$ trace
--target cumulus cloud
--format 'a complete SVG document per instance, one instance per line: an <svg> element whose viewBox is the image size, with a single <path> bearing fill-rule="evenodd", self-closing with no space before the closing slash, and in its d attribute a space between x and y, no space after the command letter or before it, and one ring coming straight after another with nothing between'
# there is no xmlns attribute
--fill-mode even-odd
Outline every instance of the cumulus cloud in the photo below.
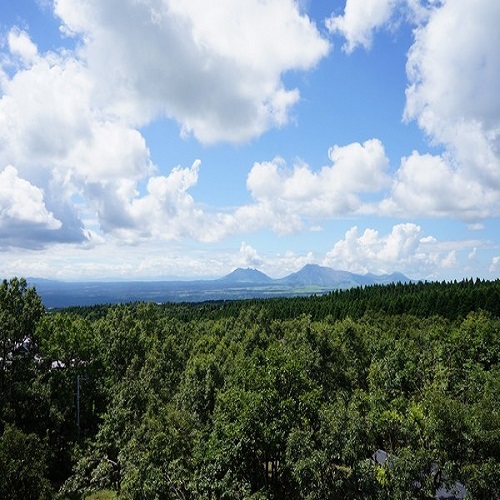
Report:
<svg viewBox="0 0 500 500"><path fill-rule="evenodd" d="M68 53L49 53L44 56L36 56L30 65L19 69L12 77L2 80L0 104L0 164L15 164L20 176L44 192L47 207L63 225L60 231L51 235L59 241L87 241L88 232L83 231L83 225L74 198L83 199L88 206L99 206L101 195L119 196L112 187L137 182L152 170L148 149L140 133L118 122L113 122L97 108L93 107L93 84L83 64ZM11 32L10 49L37 54L32 42L26 39L27 35ZM106 227L107 220L103 217L99 222ZM22 238L16 240L18 245L23 246Z"/></svg>
<svg viewBox="0 0 500 500"><path fill-rule="evenodd" d="M428 23L418 28L415 37L415 42L409 53L407 68L409 83L405 113L406 119L414 119L434 142L445 146L448 154L441 159L447 163L441 170L447 169L449 179L460 189L469 191L468 204L484 207L488 201L490 207L497 207L500 201L500 97L498 91L500 80L497 49L500 43L500 34L497 27L500 16L500 4L494 0L485 1L478 5L467 0L460 0L453 2L446 2L433 11ZM463 206L463 194L456 205L458 212ZM498 216L497 210L488 215Z"/></svg>
<svg viewBox="0 0 500 500"><path fill-rule="evenodd" d="M12 55L19 58L24 64L29 64L35 61L38 55L38 48L31 40L28 34L24 31L14 28L8 33L8 46Z"/></svg>
<svg viewBox="0 0 500 500"><path fill-rule="evenodd" d="M94 84L83 64L69 54L49 54L44 58L40 58L30 67L19 71L2 86L3 95L0 101L0 143L3 147L0 153L0 159L13 159L23 172L39 179L41 171L57 171L60 177L70 176L78 182L106 181L119 177L138 179L147 174L150 168L148 151L144 140L139 132L113 120L94 105Z"/></svg>
<svg viewBox="0 0 500 500"><path fill-rule="evenodd" d="M155 176L150 178L147 185L147 194L141 197L135 197L123 206L131 221L130 231L138 232L140 237L168 239L178 239L182 237L193 237L200 240L205 239L202 230L204 223L204 214L195 204L188 190L197 183L200 162L196 160L190 168L175 167L168 176ZM117 230L127 232L127 228L122 224L117 224Z"/></svg>
<svg viewBox="0 0 500 500"><path fill-rule="evenodd" d="M430 235L425 236L421 227L413 223L404 223L394 225L390 233L382 236L376 229L367 228L361 233L356 225L346 232L344 239L337 241L333 247L326 255L323 264L340 269L361 273L387 273L396 270L407 273L411 276L425 277L426 273L432 273L439 269L451 268L457 264L457 249L468 248L478 242L447 243L438 241Z"/></svg>
<svg viewBox="0 0 500 500"><path fill-rule="evenodd" d="M410 86L407 92L407 104L406 113L412 118L417 118L423 129L443 142L449 142L453 131L449 129L450 123L458 125L462 122L481 123L488 129L497 128L500 111L500 102L497 91L500 78L500 69L498 68L497 49L500 36L496 28L500 13L500 5L494 0L487 0L478 5L468 0L457 0L453 2L445 2L438 8L433 11L428 23L418 28L415 34L415 41L409 53L407 67Z"/></svg>
<svg viewBox="0 0 500 500"><path fill-rule="evenodd" d="M445 151L438 155L421 154L417 152L402 160L394 181L391 195L377 208L385 214L403 216L412 215L449 216L469 220L499 215L500 199L500 71L497 48L500 44L500 33L497 28L500 17L500 4L495 0L487 0L478 4L469 0L456 0L452 2L409 0L378 0L371 2L347 0L343 15L333 15L327 21L328 30L346 37L345 50L350 53L359 46L369 49L375 32L401 22L409 22L414 25L414 42L408 53L406 103L403 116L406 121L415 120L433 145L439 146ZM367 16L367 9L374 12Z"/></svg>
<svg viewBox="0 0 500 500"><path fill-rule="evenodd" d="M329 43L293 0L262 2L257 0L217 1L146 0L142 1L54 0L54 13L60 20L62 34L76 39L75 49L64 49L41 53L27 32L14 27L8 32L0 63L0 166L15 165L20 177L43 192L46 208L62 225L57 238L87 242L90 229L84 226L88 220L96 219L95 229L132 242L136 238L156 238L171 239L186 237L210 241L234 231L234 217L214 213L209 222L187 191L198 181L198 163L190 169L176 168L168 175L159 175L139 127L164 116L178 121L182 134L191 134L204 143L223 141L243 142L288 122L291 108L300 98L299 90L285 86L283 78L288 71L312 69L330 50Z"/></svg>
<svg viewBox="0 0 500 500"><path fill-rule="evenodd" d="M23 222L30 224L38 224L50 229L56 229L60 228L61 224L46 208L44 202L44 196L42 191L25 180L19 177L18 172L13 166L7 166L0 174L0 213L2 224L9 225L11 221Z"/></svg>
<svg viewBox="0 0 500 500"><path fill-rule="evenodd" d="M374 36L378 31L395 29L404 21L418 26L425 23L436 7L441 4L443 0L346 0L344 11L342 15L333 14L325 20L325 24L330 33L343 36L346 40L343 46L345 52L350 53L359 47L369 50L372 45Z"/></svg>
<svg viewBox="0 0 500 500"><path fill-rule="evenodd" d="M89 241L89 231L80 219L80 212L93 212L97 217L98 229L131 242L136 238L161 236L167 239L190 233L190 227L196 235L196 226L190 216L196 215L190 195L182 196L197 180L197 166L183 177L180 169L176 169L168 176L150 176L154 170L144 138L138 131L95 107L95 83L82 62L69 53L50 53L33 61L29 67L24 67L2 82L2 96L0 100L0 164L15 163L19 172L33 188L44 194L48 210L63 228L40 239L40 243L51 241ZM10 51L37 53L36 48L24 32L11 31ZM32 246L31 237L24 243L21 233L15 240L11 232L10 244ZM142 198L137 190L138 182L147 179L147 193ZM186 176L191 178L190 183L183 182Z"/></svg>
<svg viewBox="0 0 500 500"><path fill-rule="evenodd" d="M254 164L247 178L247 187L257 203L253 207L245 207L245 216L251 211L261 220L269 220L279 232L290 232L303 227L303 218L322 219L356 212L363 206L362 195L380 190L389 183L388 162L382 143L376 138L361 143L354 143L344 146L334 146L329 151L329 157L332 163L315 172L306 164L300 163L289 169L283 159L277 158L269 162L258 162Z"/></svg>
<svg viewBox="0 0 500 500"><path fill-rule="evenodd" d="M62 29L68 34L82 38L81 56L87 63L96 81L105 80L107 84L98 89L101 106L133 125L142 124L161 114L177 119L185 134L193 134L203 142L210 143L222 140L240 142L259 135L269 128L286 124L291 106L300 98L298 90L285 88L282 77L289 70L308 70L329 52L329 45L308 17L302 14L293 0L280 0L273 2L217 0L196 0L187 2L182 0L109 1L89 0L83 4L77 0L56 0L55 11L62 23ZM114 61L110 71L109 61Z"/></svg>
<svg viewBox="0 0 500 500"><path fill-rule="evenodd" d="M458 0L453 2L444 2L432 11L427 23L418 27L415 33L415 42L409 52L407 67L409 86L406 93L405 119L415 120L434 143L444 146L446 153L433 157L415 154L403 161L395 187L394 198L400 198L403 191L412 199L420 197L422 210L432 215L452 215L465 219L499 216L500 196L500 96L498 92L500 77L497 48L500 44L500 34L497 28L500 17L500 3L490 0L477 4L468 0Z"/></svg>
<svg viewBox="0 0 500 500"><path fill-rule="evenodd" d="M9 165L0 174L0 246L16 245L17 241L24 239L28 240L30 245L35 244L36 239L43 237L47 238L49 233L61 228L62 224L47 208L45 204L43 191L26 180L20 177L17 169Z"/></svg>
<svg viewBox="0 0 500 500"><path fill-rule="evenodd" d="M392 231L388 236L382 236L374 229L367 229L360 235L357 225L347 231L343 240L339 240L327 254L325 258L325 262L337 268L364 273L375 270L385 272L389 269L401 269L413 258L422 236L420 227L411 223L395 225Z"/></svg>
<svg viewBox="0 0 500 500"><path fill-rule="evenodd" d="M250 245L242 241L239 252L240 260L239 267L246 267L257 268L261 266L265 262L259 255L256 249Z"/></svg>
<svg viewBox="0 0 500 500"><path fill-rule="evenodd" d="M326 27L332 33L337 33L342 35L346 40L343 48L346 52L350 53L359 46L369 49L371 47L374 31L381 29L388 23L399 0L347 0L345 5L344 14L337 16L333 14L326 21Z"/></svg>
<svg viewBox="0 0 500 500"><path fill-rule="evenodd" d="M289 121L290 111L300 97L299 89L286 86L284 77L288 71L309 70L328 53L330 46L295 1L221 0L108 0L56 0L53 6L64 34L76 39L76 49L41 53L26 31L10 29L0 67L0 168L13 164L1 173L19 190L25 189L33 203L30 223L44 231L44 241L81 241L100 240L93 230L132 243L145 239L217 241L229 235L268 228L280 234L316 228L322 220L371 212L393 216L454 216L474 223L481 218L500 215L500 68L497 62L499 2L487 0L471 8L471 0L448 2L409 0L347 1L343 16L333 15L326 23L331 32L344 34L348 53L359 46L369 48L374 33L403 15L416 25L415 40L408 56L405 120L415 120L431 141L445 150L440 156L415 152L403 158L392 180L383 144L377 139L330 148L330 164L317 170L300 161L289 168L283 159L254 163L246 180L252 203L222 212L199 205L190 192L198 182L199 161L188 168L179 166L163 176L152 162L148 146L138 127L163 116L177 121L183 134L192 134L203 143L246 141ZM4 194L2 200L3 228L13 221L23 221L18 203ZM385 250L379 250L376 262L394 261L398 246L388 240ZM452 250L438 253L437 262L453 262ZM396 231L393 240L410 242L410 236ZM360 242L381 238L368 232ZM434 244L423 237L418 246Z"/></svg>
<svg viewBox="0 0 500 500"><path fill-rule="evenodd" d="M466 220L471 220L499 214L495 212L499 194L488 186L481 183L478 179L465 176L461 169L454 168L444 156L427 154L423 155L415 151L410 156L402 159L401 164L393 180L390 197L381 202L379 209L382 214L404 216L432 216L436 217L453 216Z"/></svg>
<svg viewBox="0 0 500 500"><path fill-rule="evenodd" d="M204 241L215 241L231 235L257 231L265 227L280 235L289 234L303 230L307 225L312 232L320 229L315 222L335 217L354 214L365 209L363 196L369 193L373 193L389 185L388 162L382 143L376 138L361 143L354 143L344 146L334 146L328 151L332 164L315 171L299 160L293 167L289 167L283 158L277 157L271 161L254 163L247 177L247 187L253 199L253 203L240 206L229 212L219 212L203 211L189 197L191 208L189 230L186 234ZM137 206L141 205L143 201L137 200ZM193 186L197 179L197 175L193 179Z"/></svg>

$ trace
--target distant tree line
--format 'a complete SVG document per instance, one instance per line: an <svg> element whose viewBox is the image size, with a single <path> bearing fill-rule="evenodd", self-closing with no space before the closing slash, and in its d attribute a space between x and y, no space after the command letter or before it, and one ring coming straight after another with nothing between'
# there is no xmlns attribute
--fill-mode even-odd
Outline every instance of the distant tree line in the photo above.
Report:
<svg viewBox="0 0 500 500"><path fill-rule="evenodd" d="M347 318L358 319L371 312L393 315L406 314L422 317L438 316L453 320L465 318L470 312L481 311L487 312L496 317L500 317L500 280L491 281L476 279L465 279L461 281L445 282L414 282L383 285L373 285L343 290L335 290L325 294L306 297L208 301L197 303L170 303L159 305L168 316L187 321L195 319L218 319L237 316L242 309L255 308L266 310L266 315L271 319L291 319L301 315L308 315L314 320L330 319L339 320ZM94 306L65 308L65 311L70 311L89 318L96 319L106 314L110 305L100 304Z"/></svg>
<svg viewBox="0 0 500 500"><path fill-rule="evenodd" d="M94 491L109 489L124 499L215 498L293 499L358 498L390 499L433 498L438 487L465 484L469 499L499 499L500 465L500 281L473 280L450 283L417 283L366 287L305 298L174 304L140 303L45 311L39 296L21 278L0 283L0 499L82 498ZM383 464L373 458L376 451L382 449L388 458Z"/></svg>

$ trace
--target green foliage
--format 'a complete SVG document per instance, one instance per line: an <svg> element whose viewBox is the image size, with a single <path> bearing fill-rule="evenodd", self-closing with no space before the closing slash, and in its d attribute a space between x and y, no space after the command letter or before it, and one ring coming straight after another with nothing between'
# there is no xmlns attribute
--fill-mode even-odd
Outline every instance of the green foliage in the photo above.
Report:
<svg viewBox="0 0 500 500"><path fill-rule="evenodd" d="M46 444L39 439L35 434L26 434L13 426L8 425L0 437L0 498L5 500L42 499L51 497L51 487L47 477L48 461L47 463L48 450Z"/></svg>
<svg viewBox="0 0 500 500"><path fill-rule="evenodd" d="M142 303L45 312L36 293L21 279L0 284L1 399L0 414L0 475L22 483L18 488L28 498L42 498L57 489L61 498L84 498L97 492L114 491L122 499L217 498L321 499L326 498L430 498L441 484L465 483L470 498L498 498L500 442L500 282L421 283L371 287L303 298L156 305ZM386 463L378 463L372 458L376 450L388 452ZM0 498L15 498L11 490L0 491ZM80 428L75 423L79 408Z"/></svg>
<svg viewBox="0 0 500 500"><path fill-rule="evenodd" d="M44 311L41 300L32 288L28 288L25 280L15 278L9 281L5 280L0 284L0 421L15 422L21 423L30 430L34 430L37 422L32 419L36 411L33 407L32 394L28 394L24 389L29 388L31 381L36 378L37 367L34 361L37 351L37 347L34 336L36 326Z"/></svg>
<svg viewBox="0 0 500 500"><path fill-rule="evenodd" d="M117 497L117 493L111 490L102 490L97 492L96 492L86 497L85 500L115 500Z"/></svg>

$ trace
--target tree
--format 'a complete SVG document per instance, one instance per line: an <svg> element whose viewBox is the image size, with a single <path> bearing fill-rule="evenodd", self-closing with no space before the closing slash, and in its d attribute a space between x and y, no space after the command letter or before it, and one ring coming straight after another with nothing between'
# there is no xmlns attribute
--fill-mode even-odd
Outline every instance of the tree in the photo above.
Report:
<svg viewBox="0 0 500 500"><path fill-rule="evenodd" d="M34 288L28 288L25 279L14 278L9 281L3 280L0 286L0 391L6 390L8 382L8 374L15 368L16 360L32 350L33 335L37 324L44 312L44 308L41 300Z"/></svg>
<svg viewBox="0 0 500 500"><path fill-rule="evenodd" d="M44 312L44 308L41 300L34 288L28 288L26 280L14 278L9 281L5 280L0 284L0 421L15 423L29 427L36 426L37 422L32 420L34 411L32 407L33 403L30 393L32 383L36 376L37 366L35 359L38 347L34 338L35 329Z"/></svg>
<svg viewBox="0 0 500 500"><path fill-rule="evenodd" d="M8 425L0 438L0 498L7 500L35 500L52 498L50 484L47 478L48 469L47 464L48 450L46 445L33 433L25 434L14 426Z"/></svg>

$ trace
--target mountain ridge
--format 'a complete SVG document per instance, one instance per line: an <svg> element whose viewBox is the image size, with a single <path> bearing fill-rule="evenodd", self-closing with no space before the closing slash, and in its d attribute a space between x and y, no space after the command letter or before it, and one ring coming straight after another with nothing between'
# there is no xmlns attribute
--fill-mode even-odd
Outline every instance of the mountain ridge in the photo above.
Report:
<svg viewBox="0 0 500 500"><path fill-rule="evenodd" d="M298 271L283 278L275 279L256 269L246 268L236 268L230 273L218 279L202 279L187 281L90 281L68 282L44 279L28 278L28 284L35 287L47 308L61 308L71 306L82 306L136 302L201 302L213 300L230 300L301 296L326 293L333 290L397 282L411 282L409 278L399 273L388 275L361 275L312 264L308 264Z"/></svg>
<svg viewBox="0 0 500 500"><path fill-rule="evenodd" d="M274 281L273 279L264 273L256 269L250 268L236 268L235 270L228 274L217 280L222 281L229 282L246 283L268 283Z"/></svg>
<svg viewBox="0 0 500 500"><path fill-rule="evenodd" d="M349 272L315 264L307 264L298 271L292 273L282 278L274 279L259 270L251 268L237 268L227 275L218 279L221 281L235 283L271 283L291 285L310 286L321 286L337 288L347 288L357 286L364 286L376 284L388 284L392 282L408 282L412 281L402 273L396 272L389 274L385 274L377 275L372 273L360 274ZM262 282L257 278L262 277Z"/></svg>

